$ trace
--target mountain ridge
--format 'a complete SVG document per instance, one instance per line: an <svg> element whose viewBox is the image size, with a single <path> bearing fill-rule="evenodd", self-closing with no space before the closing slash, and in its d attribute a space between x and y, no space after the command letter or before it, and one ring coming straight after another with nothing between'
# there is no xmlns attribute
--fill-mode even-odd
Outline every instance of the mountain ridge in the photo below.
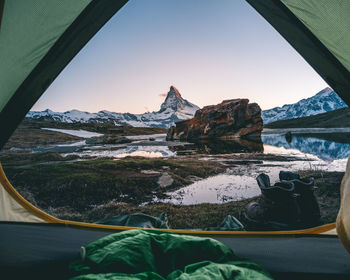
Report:
<svg viewBox="0 0 350 280"><path fill-rule="evenodd" d="M34 119L44 118L48 118L55 121L71 123L79 122L86 123L86 122L97 123L111 122L118 126L151 127L168 128L176 122L192 118L199 107L183 98L178 90L172 85L165 99L161 105L159 111L153 112L146 112L142 114L122 113L111 112L106 110L102 110L96 113L92 113L81 111L75 109L64 112L55 112L49 109L42 111L30 111L26 116ZM331 88L327 87L311 97L303 99L293 104L286 104L281 107L277 107L267 110L262 111L261 116L266 127L271 123L279 122L285 120L293 120L316 115L336 110L347 106L341 98Z"/></svg>
<svg viewBox="0 0 350 280"><path fill-rule="evenodd" d="M45 118L60 122L73 123L80 122L84 123L88 122L97 123L104 123L109 122L113 123L117 126L127 126L150 127L168 128L174 124L175 122L187 119L192 118L199 107L182 98L180 92L173 86L171 86L166 98L162 104L159 111L153 112L146 112L142 114L123 113L111 112L106 110L102 110L96 113L91 113L74 109L63 112L55 112L49 109L42 111L30 111L25 117L36 119Z"/></svg>
<svg viewBox="0 0 350 280"><path fill-rule="evenodd" d="M286 104L281 107L277 107L267 110L262 111L262 115L263 121L265 125L273 122L278 121L303 117L306 117L323 113L343 108L347 106L345 102L341 99L333 89L327 87L313 96L308 98L303 99L295 103L290 104Z"/></svg>
<svg viewBox="0 0 350 280"><path fill-rule="evenodd" d="M345 108L335 110L310 116L298 118L288 119L276 121L268 124L264 125L265 128L277 129L282 128L331 128L350 127L350 108Z"/></svg>

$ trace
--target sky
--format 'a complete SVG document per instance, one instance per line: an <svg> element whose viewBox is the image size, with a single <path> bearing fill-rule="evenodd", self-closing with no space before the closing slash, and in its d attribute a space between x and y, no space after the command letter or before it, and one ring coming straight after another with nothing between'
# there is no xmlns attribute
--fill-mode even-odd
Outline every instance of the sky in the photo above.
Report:
<svg viewBox="0 0 350 280"><path fill-rule="evenodd" d="M249 4L242 0L130 0L90 41L61 73L31 110L42 110L49 109L60 112L75 109L91 112L106 110L116 112L142 113L146 111L158 111L171 85L175 86L185 99L201 107L208 105L217 104L226 99L247 98L252 102L258 103L263 110L296 102L303 98L309 97L328 86L305 61Z"/></svg>

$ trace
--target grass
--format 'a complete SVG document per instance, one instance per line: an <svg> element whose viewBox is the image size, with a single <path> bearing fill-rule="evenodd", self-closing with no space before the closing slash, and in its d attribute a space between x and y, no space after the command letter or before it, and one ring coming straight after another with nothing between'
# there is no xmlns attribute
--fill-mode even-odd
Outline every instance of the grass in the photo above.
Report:
<svg viewBox="0 0 350 280"><path fill-rule="evenodd" d="M36 205L44 209L69 206L76 211L85 211L99 205L105 204L111 201L123 202L137 204L151 201L153 196L165 197L165 192L193 183L185 177L192 175L202 178L225 171L225 167L216 162L188 160L166 159L126 158L121 160L100 159L70 162L41 162L34 164L28 163L25 159L21 162L3 162L4 170L12 183L24 196L28 195L29 199L34 197ZM166 172L174 179L173 183L167 188L160 187L158 183L159 177ZM152 170L154 173L143 173L142 170Z"/></svg>
<svg viewBox="0 0 350 280"><path fill-rule="evenodd" d="M83 139L83 138L49 130L42 130L41 127L49 128L70 129L77 130L81 129L93 132L96 132L113 136L149 135L153 134L166 133L166 129L159 128L139 127L117 127L112 123L63 123L50 120L38 120L27 118L25 118L5 145L4 149L9 149L13 147L20 148L31 148L48 145L76 142Z"/></svg>
<svg viewBox="0 0 350 280"><path fill-rule="evenodd" d="M248 199L240 201L221 204L212 204L206 203L194 205L180 205L166 204L162 203L143 206L137 206L126 203L114 202L112 201L104 205L98 206L90 210L79 214L71 208L67 207L55 209L51 209L51 214L63 219L71 219L81 221L94 222L101 219L114 216L141 212L147 214L154 216L159 216L162 212L166 212L169 220L169 227L175 229L202 229L210 227L217 227L227 215L239 216L239 211L248 203L255 199Z"/></svg>
<svg viewBox="0 0 350 280"><path fill-rule="evenodd" d="M164 212L168 214L170 228L205 228L218 226L227 215L239 216L239 212L246 204L254 199L219 204L177 205L161 203L138 206L140 203L152 201L153 196L165 197L165 192L193 183L185 177L192 175L202 178L223 172L228 167L216 161L200 161L196 159L190 159L181 160L174 158L165 159L161 158L150 159L144 158L126 158L118 161L106 159L66 162L58 155L54 153L46 153L44 154L32 154L22 155L13 161L4 162L4 168L10 180L23 196L35 205L59 218L79 221L94 222L101 219L114 216L139 212L156 216ZM340 193L339 188L344 172L326 172L321 170L312 169L305 171L299 171L302 177L314 177L318 188L315 193L320 205L322 219L324 223L334 222L339 208ZM160 188L157 182L163 172L167 172L175 181L169 188ZM153 171L153 173L143 173L144 170ZM35 157L35 164L29 162ZM49 159L55 160L50 164Z"/></svg>

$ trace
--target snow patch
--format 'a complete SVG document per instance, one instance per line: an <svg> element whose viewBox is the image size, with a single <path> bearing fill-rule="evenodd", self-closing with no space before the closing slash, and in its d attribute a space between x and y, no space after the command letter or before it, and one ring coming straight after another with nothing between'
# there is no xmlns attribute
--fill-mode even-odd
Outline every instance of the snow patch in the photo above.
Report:
<svg viewBox="0 0 350 280"><path fill-rule="evenodd" d="M73 130L65 129L47 128L42 128L40 129L46 130L58 132L67 134L75 136L84 138L88 138L101 136L104 134L94 133L96 132L91 132L83 130Z"/></svg>

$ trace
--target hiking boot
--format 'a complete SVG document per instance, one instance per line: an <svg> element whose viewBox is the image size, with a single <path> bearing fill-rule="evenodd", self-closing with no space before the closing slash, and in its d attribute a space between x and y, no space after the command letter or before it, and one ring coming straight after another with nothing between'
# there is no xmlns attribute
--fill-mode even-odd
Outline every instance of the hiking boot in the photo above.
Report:
<svg viewBox="0 0 350 280"><path fill-rule="evenodd" d="M262 193L262 195L258 202L253 202L248 204L242 214L241 219L247 222L247 226L256 230L275 229L281 229L296 228L300 221L300 209L297 200L298 195L294 191L294 183L286 181L279 182L272 186L271 187L269 176L263 173L257 177L257 181Z"/></svg>
<svg viewBox="0 0 350 280"><path fill-rule="evenodd" d="M295 192L300 195L298 198L298 203L300 208L301 214L301 221L303 225L308 227L311 226L316 226L321 224L321 217L319 205L315 196L314 192L317 188L315 185L315 181L312 177L301 179L299 174L286 171L281 171L279 174L280 181L285 180L294 184Z"/></svg>

